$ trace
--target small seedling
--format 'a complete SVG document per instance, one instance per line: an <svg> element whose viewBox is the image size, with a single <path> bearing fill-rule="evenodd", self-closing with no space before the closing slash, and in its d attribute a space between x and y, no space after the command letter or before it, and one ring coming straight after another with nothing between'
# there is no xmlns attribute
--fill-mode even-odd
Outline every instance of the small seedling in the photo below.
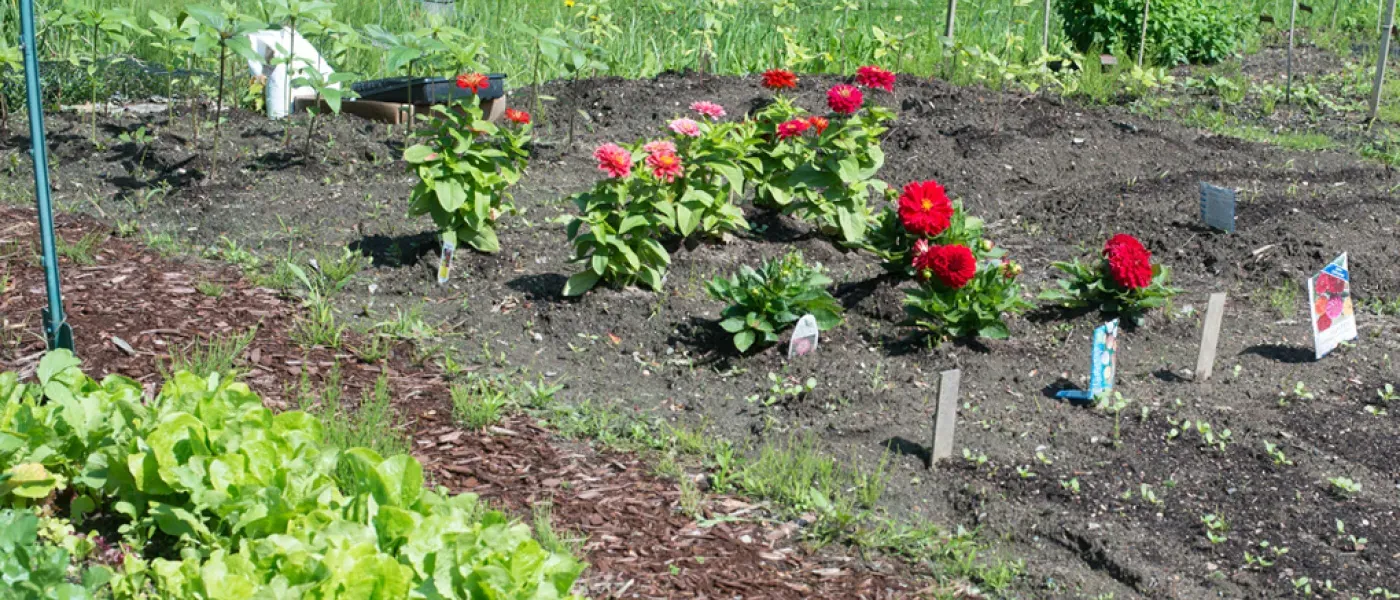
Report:
<svg viewBox="0 0 1400 600"><path fill-rule="evenodd" d="M1144 483L1140 485L1140 494L1143 500L1153 505L1160 505L1164 502L1158 498L1150 485Z"/></svg>
<svg viewBox="0 0 1400 600"><path fill-rule="evenodd" d="M1107 394L1101 395L1097 408L1102 411L1107 412L1112 414L1114 418L1113 440L1115 447L1121 445L1120 427L1121 417L1121 412L1128 407L1132 400L1124 398L1121 393L1116 391L1112 393L1113 399L1110 401Z"/></svg>
<svg viewBox="0 0 1400 600"><path fill-rule="evenodd" d="M1221 516L1214 514L1206 514L1201 517L1201 521L1204 525L1206 529L1206 535L1209 541L1213 544L1219 544L1228 540L1227 533L1229 530L1228 522Z"/></svg>
<svg viewBox="0 0 1400 600"><path fill-rule="evenodd" d="M774 373L770 372L768 378L771 384L767 395L759 394L750 395L746 400L750 403L758 403L765 407L770 407L778 404L799 401L816 388L817 382L815 378L807 378L803 383L791 377L781 377Z"/></svg>
<svg viewBox="0 0 1400 600"><path fill-rule="evenodd" d="M1359 538L1355 535L1347 534L1345 528L1345 522L1339 519L1336 522L1336 528L1338 536L1346 542L1351 552L1359 553L1365 549L1369 541L1368 539L1363 537Z"/></svg>
<svg viewBox="0 0 1400 600"><path fill-rule="evenodd" d="M1023 466L1018 466L1016 469L1018 476L1022 479L1032 479L1037 477L1037 474L1033 471L1031 471L1029 466Z"/></svg>
<svg viewBox="0 0 1400 600"><path fill-rule="evenodd" d="M1328 479L1334 494L1344 499L1348 498L1360 492L1362 488L1361 484L1346 477L1336 477Z"/></svg>
<svg viewBox="0 0 1400 600"><path fill-rule="evenodd" d="M975 456L969 449L965 448L962 451L963 458L967 461L972 463L979 467L985 465L989 459L987 455L983 453L976 454Z"/></svg>
<svg viewBox="0 0 1400 600"><path fill-rule="evenodd" d="M1291 466L1294 464L1277 445L1266 441L1264 443L1265 451L1272 460L1275 465L1286 466Z"/></svg>
<svg viewBox="0 0 1400 600"><path fill-rule="evenodd" d="M1076 478L1072 478L1067 481L1059 481L1062 488L1068 491L1073 495L1078 495L1080 492L1080 481Z"/></svg>
<svg viewBox="0 0 1400 600"><path fill-rule="evenodd" d="M1295 384L1291 394L1286 391L1280 393L1279 404L1280 407L1288 407L1296 400L1315 400L1315 395L1307 389L1304 383L1300 381Z"/></svg>
<svg viewBox="0 0 1400 600"><path fill-rule="evenodd" d="M1258 544L1259 550L1259 554L1251 554L1247 549L1244 554L1245 558L1246 566L1258 569L1264 569L1273 567L1278 559L1289 552L1289 548L1285 547L1272 546L1268 541L1262 541ZM1265 556L1267 551L1270 556Z"/></svg>

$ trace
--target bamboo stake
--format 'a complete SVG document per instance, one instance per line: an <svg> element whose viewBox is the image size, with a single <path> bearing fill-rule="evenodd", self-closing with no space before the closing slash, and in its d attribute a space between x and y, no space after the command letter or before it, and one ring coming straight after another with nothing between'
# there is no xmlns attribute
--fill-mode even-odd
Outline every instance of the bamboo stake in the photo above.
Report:
<svg viewBox="0 0 1400 600"><path fill-rule="evenodd" d="M1287 71L1287 76L1285 100L1285 104L1291 105L1291 86L1293 78L1293 62L1295 43L1295 35L1296 19L1298 8L1298 0L1292 0L1292 4L1290 20L1290 26L1288 40Z"/></svg>
<svg viewBox="0 0 1400 600"><path fill-rule="evenodd" d="M1044 5L1043 48L1048 52L1050 40L1051 12L1051 0L1045 0Z"/></svg>
<svg viewBox="0 0 1400 600"><path fill-rule="evenodd" d="M1137 65L1140 69L1143 64L1145 52L1145 47L1148 24L1150 5L1150 0L1144 0L1144 6L1142 23L1139 50L1137 61Z"/></svg>
<svg viewBox="0 0 1400 600"><path fill-rule="evenodd" d="M1396 6L1396 0L1389 0L1388 5L1383 23L1380 50L1376 72L1374 86L1369 107L1368 124L1373 123L1377 117L1384 80L1387 61L1390 52L1391 36L1394 25Z"/></svg>

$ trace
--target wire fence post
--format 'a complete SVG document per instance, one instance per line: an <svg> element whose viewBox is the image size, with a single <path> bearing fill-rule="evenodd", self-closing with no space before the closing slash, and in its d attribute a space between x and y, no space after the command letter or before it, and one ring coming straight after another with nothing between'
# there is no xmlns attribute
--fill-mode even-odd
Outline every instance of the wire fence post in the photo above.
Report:
<svg viewBox="0 0 1400 600"><path fill-rule="evenodd" d="M1140 39L1139 50L1137 58L1137 66L1141 68L1144 62L1145 48L1150 6L1150 0L1144 0L1144 6Z"/></svg>
<svg viewBox="0 0 1400 600"><path fill-rule="evenodd" d="M957 5L957 0L948 0L948 6L945 33L945 37L952 39L954 37Z"/></svg>
<svg viewBox="0 0 1400 600"><path fill-rule="evenodd" d="M1296 19L1298 8L1298 0L1292 0L1288 41L1288 50L1286 67L1287 75L1285 99L1285 104L1291 105L1291 86L1293 78L1293 61L1295 45L1295 35Z"/></svg>
<svg viewBox="0 0 1400 600"><path fill-rule="evenodd" d="M1396 9L1396 0L1389 0L1382 26L1382 35L1373 91L1369 105L1368 124L1373 123L1377 118L1383 86L1388 57L1390 53L1390 47Z"/></svg>

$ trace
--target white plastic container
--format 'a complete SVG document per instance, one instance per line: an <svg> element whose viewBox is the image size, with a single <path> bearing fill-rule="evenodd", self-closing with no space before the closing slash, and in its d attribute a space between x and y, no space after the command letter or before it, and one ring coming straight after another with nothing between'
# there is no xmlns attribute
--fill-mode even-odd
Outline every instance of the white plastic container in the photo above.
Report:
<svg viewBox="0 0 1400 600"><path fill-rule="evenodd" d="M285 118L290 114L291 108L288 104L287 88L288 84L286 65L278 65L275 69L267 73L265 88L265 102L267 117L274 120Z"/></svg>

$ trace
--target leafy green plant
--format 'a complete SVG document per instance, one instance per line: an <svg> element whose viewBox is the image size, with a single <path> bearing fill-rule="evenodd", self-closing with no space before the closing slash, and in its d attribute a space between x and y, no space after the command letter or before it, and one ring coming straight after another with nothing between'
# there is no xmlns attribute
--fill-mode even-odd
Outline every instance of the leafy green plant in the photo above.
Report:
<svg viewBox="0 0 1400 600"><path fill-rule="evenodd" d="M1017 280L1020 273L1019 266L1011 262L988 261L975 266L975 274L961 286L951 286L935 275L924 275L919 285L907 291L905 300L906 324L924 329L941 338L957 338L980 337L992 339L1006 339L1010 337L1010 331L1004 320L1006 315L1024 312L1032 305L1021 296L1021 288Z"/></svg>
<svg viewBox="0 0 1400 600"><path fill-rule="evenodd" d="M328 17L335 4L319 0L269 0L271 11L270 20L275 23L286 23L290 32L289 45L284 56L288 63L296 60L296 39L298 32L298 24ZM292 88L308 84L296 82L297 78L293 78L292 86L287 86L285 93L286 106L292 107ZM319 72L315 64L309 64L307 72L303 76L309 75L313 71ZM294 64L287 64L287 71L289 78L296 68ZM337 97L333 110L338 113L339 100ZM318 98L322 90L318 89ZM331 104L328 97L327 103Z"/></svg>
<svg viewBox="0 0 1400 600"><path fill-rule="evenodd" d="M1071 308L1094 307L1111 314L1121 314L1138 321L1146 312L1165 305L1169 299L1181 291L1169 286L1170 270L1165 265L1151 263L1151 255L1136 238L1121 234L1113 237L1105 245L1104 258L1097 262L1056 262L1052 265L1069 277L1057 280L1057 286L1043 291L1038 299Z"/></svg>
<svg viewBox="0 0 1400 600"><path fill-rule="evenodd" d="M468 429L480 430L497 423L503 416L501 411L511 403L511 392L504 388L502 382L489 378L472 374L464 384L457 384L450 387L454 418Z"/></svg>
<svg viewBox="0 0 1400 600"><path fill-rule="evenodd" d="M418 134L427 141L407 148L403 155L411 170L419 179L410 196L410 215L429 214L437 225L445 244L465 243L482 252L493 253L501 250L495 227L498 217L514 210L507 190L521 178L528 154L525 146L529 141L529 124L499 127L485 120L479 107L459 105L453 108L434 106L431 117L423 116L427 126Z"/></svg>
<svg viewBox="0 0 1400 600"><path fill-rule="evenodd" d="M334 115L340 115L343 100L356 98L358 95L348 84L360 78L356 74L344 72L336 72L328 76L323 73L310 62L306 62L307 66L300 77L295 78L287 89L289 95L292 87L310 87L314 93L314 100L307 108L313 117L309 120L303 153L309 155L312 141L318 117L323 113L322 104ZM292 106L289 99L288 106Z"/></svg>
<svg viewBox="0 0 1400 600"><path fill-rule="evenodd" d="M1361 484L1347 477L1334 477L1327 480L1329 483L1334 494L1341 498L1349 498L1361 492L1362 488Z"/></svg>
<svg viewBox="0 0 1400 600"><path fill-rule="evenodd" d="M618 175L601 180L591 190L576 195L572 198L580 213L567 226L567 236L574 246L574 262L584 265L585 269L569 278L563 290L564 296L578 296L593 288L601 281L620 287L640 283L653 290L661 288L671 256L659 240L667 233L668 215L658 204L656 195L632 193L632 185L650 185L640 177L630 177L631 167L641 149L631 151L615 145L605 145L594 156L606 151L616 161L627 161L626 172L617 171Z"/></svg>
<svg viewBox="0 0 1400 600"><path fill-rule="evenodd" d="M68 0L64 5L57 27L68 25L76 26L87 39L89 54L80 64L88 76L91 98L91 143L97 144L98 95L100 75L103 69L99 62L101 48L113 43L125 46L131 43L127 31L138 32L142 31L136 24L134 17L130 10L118 7L104 8L98 3L90 3L84 0Z"/></svg>
<svg viewBox="0 0 1400 600"><path fill-rule="evenodd" d="M825 289L833 281L822 272L821 264L807 266L800 251L794 250L780 259L765 262L757 271L744 264L738 273L727 278L716 278L706 286L710 297L730 304L723 312L720 327L732 335L735 348L744 353L756 344L762 346L778 342L781 332L791 327L805 314L813 314L819 329L825 331L840 324L842 307Z"/></svg>
<svg viewBox="0 0 1400 600"><path fill-rule="evenodd" d="M1243 41L1250 24L1242 5L1224 0L1155 0L1151 2L1147 30L1147 51L1154 63L1172 66L1185 63L1218 63L1235 54ZM1065 33L1080 51L1097 47L1119 55L1136 55L1140 41L1145 0L1063 0L1055 4L1064 24Z"/></svg>
<svg viewBox="0 0 1400 600"><path fill-rule="evenodd" d="M24 506L39 500L62 503L75 521L97 510L116 519L121 542L131 548L110 586L118 597L336 597L348 594L401 598L418 589L442 598L519 597L567 598L583 566L570 556L547 551L531 538L531 528L484 507L473 494L453 496L424 489L422 465L406 454L385 457L367 448L342 449L325 443L321 422L296 409L275 415L243 384L217 374L205 377L182 371L171 377L154 399L146 400L140 383L116 375L97 383L84 376L71 352L57 351L41 359L35 384L21 384L14 373L0 373L0 506ZM0 528L0 545L9 545L25 527ZM0 565L15 558L12 552L0 552Z"/></svg>
<svg viewBox="0 0 1400 600"><path fill-rule="evenodd" d="M112 577L112 571L105 567L78 568L73 562L81 558L59 544L43 539L40 534L45 521L30 510L0 509L0 578L5 584L4 598L61 598L75 600L84 600L98 596L98 592ZM69 535L70 545L80 546L90 552L94 545L87 538ZM71 577L69 572L76 572L78 577Z"/></svg>

